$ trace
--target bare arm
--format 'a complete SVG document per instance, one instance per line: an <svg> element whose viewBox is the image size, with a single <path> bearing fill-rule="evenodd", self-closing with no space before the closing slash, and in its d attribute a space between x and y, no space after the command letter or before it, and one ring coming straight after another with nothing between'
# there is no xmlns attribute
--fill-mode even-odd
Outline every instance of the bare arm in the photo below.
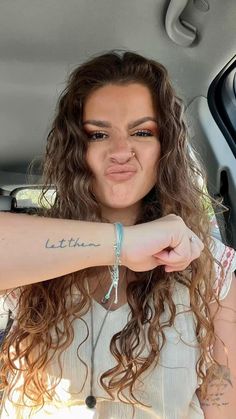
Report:
<svg viewBox="0 0 236 419"><path fill-rule="evenodd" d="M93 222L47 218L22 214L0 213L0 291L42 281L57 277L89 267L96 266L112 265L114 261L114 249L115 237L114 226L110 223ZM150 222L137 225L124 227L124 238L121 256L122 264L135 271L146 271L163 264L168 271L177 271L185 269L191 261L199 256L203 248L201 240L196 236L193 243L189 239L193 233L185 224L181 218L172 213L164 217Z"/></svg>
<svg viewBox="0 0 236 419"><path fill-rule="evenodd" d="M0 213L0 290L12 288L61 276L68 273L80 270L87 267L92 266L112 265L114 262L114 252L113 245L115 236L114 231L114 225L107 223L98 223L70 220L55 219L42 217L38 217L22 214Z"/></svg>
<svg viewBox="0 0 236 419"><path fill-rule="evenodd" d="M235 353L236 347L236 279L234 274L233 279L229 293L222 303L225 306L230 307L220 309L214 321L215 329L217 334L223 341L226 346L229 363L227 367L227 358L221 342L217 340L214 347L214 355L221 366L217 368L222 373L224 378L220 385L218 379L213 377L208 389L208 394L206 400L201 400L199 396L200 403L205 415L205 419L235 419L236 415L236 357ZM211 303L211 310L213 314L216 310L216 303Z"/></svg>

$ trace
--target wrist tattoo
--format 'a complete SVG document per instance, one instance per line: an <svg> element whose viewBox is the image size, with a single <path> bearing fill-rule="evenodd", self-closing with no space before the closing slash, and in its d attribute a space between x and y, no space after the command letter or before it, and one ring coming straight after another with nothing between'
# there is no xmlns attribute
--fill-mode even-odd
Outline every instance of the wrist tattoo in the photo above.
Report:
<svg viewBox="0 0 236 419"><path fill-rule="evenodd" d="M64 238L54 243L50 243L50 239L47 239L46 243L45 244L45 248L50 249L66 248L85 247L94 247L101 246L101 244L91 243L90 242L88 243L81 242L79 237L75 239L74 238L66 239L64 239Z"/></svg>
<svg viewBox="0 0 236 419"><path fill-rule="evenodd" d="M223 365L218 366L216 365L211 366L207 372L213 374L209 382L208 392L206 398L200 402L202 406L213 406L220 407L229 405L229 402L225 398L225 393L229 387L233 387L230 374L230 370L227 366Z"/></svg>

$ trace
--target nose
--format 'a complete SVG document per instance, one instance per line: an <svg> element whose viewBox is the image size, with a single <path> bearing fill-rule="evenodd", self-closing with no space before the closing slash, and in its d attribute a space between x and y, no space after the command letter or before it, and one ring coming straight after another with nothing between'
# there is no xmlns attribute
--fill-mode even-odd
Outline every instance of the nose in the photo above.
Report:
<svg viewBox="0 0 236 419"><path fill-rule="evenodd" d="M132 149L132 145L130 140L127 136L127 135L121 133L117 134L116 132L116 135L113 135L112 138L109 149L109 157L111 160L115 160L119 162L120 163L126 162L127 161L135 155L134 151Z"/></svg>

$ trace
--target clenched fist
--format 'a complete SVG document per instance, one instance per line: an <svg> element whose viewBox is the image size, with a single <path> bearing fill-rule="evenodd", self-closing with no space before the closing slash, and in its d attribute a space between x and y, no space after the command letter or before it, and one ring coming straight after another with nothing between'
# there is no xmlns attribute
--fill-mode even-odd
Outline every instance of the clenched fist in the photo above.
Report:
<svg viewBox="0 0 236 419"><path fill-rule="evenodd" d="M170 214L159 219L149 222L132 226L124 227L124 238L121 259L122 264L134 271L143 271L150 270L164 264L166 272L179 271L186 269L193 260L199 257L204 247L202 241L187 227L182 218L174 214Z"/></svg>

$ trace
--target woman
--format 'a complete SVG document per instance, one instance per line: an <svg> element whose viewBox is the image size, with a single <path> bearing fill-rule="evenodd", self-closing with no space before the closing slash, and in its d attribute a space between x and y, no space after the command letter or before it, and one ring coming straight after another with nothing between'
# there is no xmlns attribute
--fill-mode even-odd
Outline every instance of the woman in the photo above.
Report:
<svg viewBox="0 0 236 419"><path fill-rule="evenodd" d="M233 417L235 406L235 366L232 349L236 342L233 310L219 308L220 300L235 310L235 282L231 282L236 259L234 251L210 236L211 230L205 197L199 182L200 168L190 156L181 100L175 95L166 70L161 64L131 52L121 55L114 51L91 59L73 71L62 95L48 140L44 164L44 195L52 184L56 189L55 203L39 217L5 214L1 216L3 230L5 220L11 220L10 226L2 232L7 244L2 250L7 255L14 248L11 265L2 258L2 290L6 289L5 304L11 308L15 321L2 347L2 378L5 389L0 417L37 418L53 417L110 418L149 418L188 419ZM223 314L228 323L217 320ZM228 351L224 353L223 337Z"/></svg>

